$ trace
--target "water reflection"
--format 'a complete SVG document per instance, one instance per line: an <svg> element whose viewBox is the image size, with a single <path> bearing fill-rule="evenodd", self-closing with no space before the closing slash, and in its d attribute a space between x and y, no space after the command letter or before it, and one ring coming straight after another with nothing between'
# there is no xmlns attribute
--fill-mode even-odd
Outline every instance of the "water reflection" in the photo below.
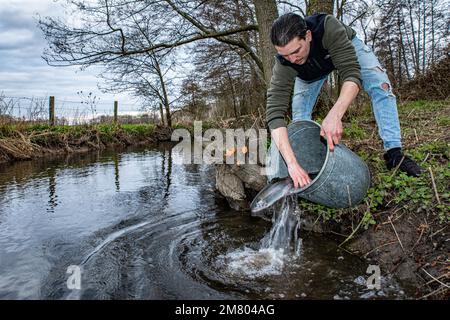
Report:
<svg viewBox="0 0 450 320"><path fill-rule="evenodd" d="M54 209L57 205L56 183L56 168L52 168L48 170L48 188L49 196L47 212L54 213Z"/></svg>
<svg viewBox="0 0 450 320"><path fill-rule="evenodd" d="M171 183L172 165L172 149L170 148L169 150L165 150L162 162L162 171L165 176L166 180L166 184L164 192L164 200L167 200L168 195L169 197L169 192ZM166 161L167 163L167 169L166 166Z"/></svg>
<svg viewBox="0 0 450 320"><path fill-rule="evenodd" d="M360 261L337 251L336 245L322 238L303 240L301 257L284 265L281 273L252 278L244 272L239 274L227 272L227 262L220 258L234 252L241 252L243 260L249 257L244 249L259 250L261 241L271 228L271 223L230 209L214 191L214 171L212 167L201 165L177 165L180 155L173 153L169 145L159 149L131 148L118 152L108 151L23 162L0 166L0 298L7 299L95 299L136 298L153 299L185 299L296 298L302 292L313 298L331 298L344 289L344 296L357 297L367 292L353 283L354 279L363 275L366 266ZM82 289L78 292L68 290L66 268L71 265L83 266Z"/></svg>
<svg viewBox="0 0 450 320"><path fill-rule="evenodd" d="M114 179L116 187L116 191L119 192L120 190L120 185L119 170L120 154L114 153L112 157L113 158L114 166Z"/></svg>

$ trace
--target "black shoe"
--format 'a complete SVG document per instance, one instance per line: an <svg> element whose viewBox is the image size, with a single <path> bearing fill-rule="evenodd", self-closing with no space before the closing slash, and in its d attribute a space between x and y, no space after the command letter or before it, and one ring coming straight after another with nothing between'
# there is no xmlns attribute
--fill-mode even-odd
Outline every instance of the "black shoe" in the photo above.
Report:
<svg viewBox="0 0 450 320"><path fill-rule="evenodd" d="M387 168L390 170L399 166L399 170L404 171L407 175L417 177L424 171L415 161L408 157L403 154L401 148L392 148L387 151L384 155L384 159L386 163Z"/></svg>

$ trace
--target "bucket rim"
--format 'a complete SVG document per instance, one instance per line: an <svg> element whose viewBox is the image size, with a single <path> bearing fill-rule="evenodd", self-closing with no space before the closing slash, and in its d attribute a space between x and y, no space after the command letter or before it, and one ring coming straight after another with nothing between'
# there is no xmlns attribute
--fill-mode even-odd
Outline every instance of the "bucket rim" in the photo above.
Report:
<svg viewBox="0 0 450 320"><path fill-rule="evenodd" d="M311 182L311 183L301 188L295 189L294 188L295 191L291 194L296 194L301 193L305 191L309 188L313 186L321 176L325 168L328 163L330 155L331 150L330 152L328 145L326 145L326 154L325 159L322 165L321 169L317 175ZM299 120L292 122L289 126L293 125L294 124L303 122L315 124L320 130L321 126L322 125L312 120L303 119L305 120ZM338 146L340 145L334 145L336 146L334 147Z"/></svg>

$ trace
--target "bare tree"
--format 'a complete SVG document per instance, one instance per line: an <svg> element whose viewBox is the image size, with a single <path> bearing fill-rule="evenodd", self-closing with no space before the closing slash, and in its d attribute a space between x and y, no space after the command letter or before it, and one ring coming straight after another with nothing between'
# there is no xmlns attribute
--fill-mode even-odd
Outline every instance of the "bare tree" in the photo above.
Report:
<svg viewBox="0 0 450 320"><path fill-rule="evenodd" d="M172 126L171 113L171 104L174 102L169 100L168 88L173 86L172 81L168 75L171 70L173 63L169 61L166 55L147 52L145 55L124 57L122 59L114 61L108 64L101 76L106 82L102 88L104 91L121 92L128 92L146 102L145 104L154 108L159 108L162 123L168 126ZM152 103L153 99L156 102Z"/></svg>
<svg viewBox="0 0 450 320"><path fill-rule="evenodd" d="M278 16L278 11L277 6L275 1L267 0L262 1L260 0L253 0L254 5L259 28L259 46L262 63L263 64L264 78L267 86L269 84L272 74L272 70L274 63L274 57L276 52L270 40L270 30L273 22Z"/></svg>
<svg viewBox="0 0 450 320"><path fill-rule="evenodd" d="M43 55L48 64L57 66L78 65L84 68L94 65L103 66L105 71L102 75L112 81L126 82L125 88L130 89L131 82L123 76L125 69L120 65L130 65L130 61L139 61L146 60L149 64L148 56L159 55L175 52L177 48L199 41L225 47L235 52L243 64L247 64L252 76L260 74L267 84L273 66L274 50L269 40L269 31L272 23L278 14L275 0L254 1L246 0L207 1L157 0L140 1L134 0L99 0L95 1L77 0L66 0L76 23L49 17L39 19L39 24L49 44ZM162 76L163 72L158 72L159 66L153 61L152 68L159 77L159 88L152 87L144 78L136 89L135 93L144 93L142 85L146 83L165 108L168 125L170 125L169 101ZM226 13L228 8L236 8L230 20L220 19L220 14ZM234 94L238 92L233 77L229 73L228 82L235 87ZM117 90L124 87L119 84L111 87ZM133 70L138 73L145 74L145 70ZM264 87L259 94L266 96ZM155 89L162 90L158 95ZM142 63L140 67L149 67ZM242 9L246 14L239 14ZM108 77L107 73L114 74Z"/></svg>
<svg viewBox="0 0 450 320"><path fill-rule="evenodd" d="M170 49L200 40L209 38L238 47L246 51L255 62L262 69L261 61L252 48L242 41L231 36L246 31L257 30L257 25L232 26L220 31L206 21L200 21L195 15L201 12L203 1L188 1L166 0L162 1L112 0L99 0L95 2L83 0L66 0L72 10L72 14L78 16L81 26L75 26L58 19L48 17L39 19L39 24L50 46L44 53L44 58L50 65L79 65L85 67L95 64L104 64L125 56L136 55ZM142 36L146 37L143 42Z"/></svg>

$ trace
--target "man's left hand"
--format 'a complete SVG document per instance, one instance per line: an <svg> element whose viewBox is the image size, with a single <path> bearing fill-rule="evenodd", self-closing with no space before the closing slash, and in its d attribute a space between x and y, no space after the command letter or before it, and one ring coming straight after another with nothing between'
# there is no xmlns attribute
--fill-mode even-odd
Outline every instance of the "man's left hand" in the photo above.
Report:
<svg viewBox="0 0 450 320"><path fill-rule="evenodd" d="M324 120L323 119L320 135L327 139L328 146L330 151L334 151L334 145L339 143L342 137L343 130L341 118L331 110L330 111Z"/></svg>

